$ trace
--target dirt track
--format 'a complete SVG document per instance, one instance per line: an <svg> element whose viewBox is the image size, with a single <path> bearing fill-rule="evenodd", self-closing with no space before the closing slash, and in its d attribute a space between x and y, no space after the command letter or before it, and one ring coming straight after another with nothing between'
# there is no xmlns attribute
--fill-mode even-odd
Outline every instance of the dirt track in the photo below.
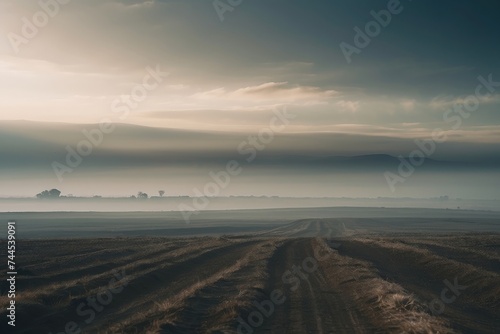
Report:
<svg viewBox="0 0 500 334"><path fill-rule="evenodd" d="M337 289L331 283L331 273L329 266L325 266L324 261L317 261L313 250L315 245L314 240L308 239L300 239L287 242L275 255L270 262L270 277L269 286L270 290L279 289L283 292L286 299L284 305L276 306L274 314L266 321L262 327L256 329L255 333L367 333L369 326L355 309L350 308ZM303 268L294 275L293 268L302 267L305 259L315 259L318 265L317 269L313 271L314 266L307 267L310 263L306 261L306 268L313 272L309 273ZM293 275L283 275L290 271Z"/></svg>

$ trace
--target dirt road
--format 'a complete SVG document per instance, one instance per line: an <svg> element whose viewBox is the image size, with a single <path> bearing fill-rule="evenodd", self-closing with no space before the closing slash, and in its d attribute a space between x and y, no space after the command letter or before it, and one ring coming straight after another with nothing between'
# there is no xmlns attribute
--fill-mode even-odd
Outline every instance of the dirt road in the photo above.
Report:
<svg viewBox="0 0 500 334"><path fill-rule="evenodd" d="M324 266L329 257L323 258L322 249L316 255L313 247L318 246L313 239L299 239L287 242L275 255L269 263L270 270L269 291L276 289L283 292L285 300L284 305L275 305L275 312L267 319L262 327L255 329L255 333L369 333L370 325L363 320L360 315L341 295L331 281L332 273L329 266Z"/></svg>

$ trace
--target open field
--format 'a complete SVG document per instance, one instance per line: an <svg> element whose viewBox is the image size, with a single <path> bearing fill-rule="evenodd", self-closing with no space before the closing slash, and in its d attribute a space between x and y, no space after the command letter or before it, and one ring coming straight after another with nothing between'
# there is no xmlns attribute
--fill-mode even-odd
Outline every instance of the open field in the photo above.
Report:
<svg viewBox="0 0 500 334"><path fill-rule="evenodd" d="M356 233L420 232L426 233L475 232L500 232L500 211L457 210L410 208L323 207L325 208L294 208L247 210L203 211L192 214L188 222L184 220L182 215L179 211L165 212L18 212L14 213L6 212L0 213L0 221L16 220L17 224L16 238L28 239L125 237L147 237L151 236L178 237L234 235L263 233L285 226L279 234L284 233L290 236L290 223L303 219L333 219L341 223L349 230ZM313 236L317 231L304 231L309 234L299 233L294 236ZM6 238L6 229L0 229L0 238Z"/></svg>
<svg viewBox="0 0 500 334"><path fill-rule="evenodd" d="M500 233L456 233L445 223L439 233L429 233L426 226L419 234L414 227L405 233L391 231L387 226L397 225L389 219L375 218L366 220L347 219L301 219L290 223L272 224L262 230L230 235L177 237L131 237L68 239L28 239L20 242L17 257L19 265L17 307L17 333L51 333L70 332L80 329L84 333L500 333ZM2 278L0 304L4 311L7 299L5 295L6 283ZM419 220L411 220L411 226L419 226ZM8 328L0 327L2 334ZM3 240L0 249L5 249Z"/></svg>

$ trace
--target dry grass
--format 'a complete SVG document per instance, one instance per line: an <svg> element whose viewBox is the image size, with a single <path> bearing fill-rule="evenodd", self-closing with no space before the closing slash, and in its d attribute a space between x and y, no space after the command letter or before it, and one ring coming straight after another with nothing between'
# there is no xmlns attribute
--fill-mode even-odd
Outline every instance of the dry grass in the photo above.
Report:
<svg viewBox="0 0 500 334"><path fill-rule="evenodd" d="M414 296L397 284L386 281L379 276L376 270L370 263L339 255L337 251L333 251L329 264L334 275L334 281L347 299L352 301L353 306L361 311L374 327L385 333L452 333L444 320L433 316L426 311L425 305L420 304ZM322 239L319 243L325 245Z"/></svg>
<svg viewBox="0 0 500 334"><path fill-rule="evenodd" d="M352 239L355 241L374 245L380 248L389 250L394 258L403 258L421 272L424 271L437 277L451 281L456 277L461 285L467 286L467 294L461 298L468 298L470 302L482 307L496 309L500 309L500 275L496 273L477 267L471 264L454 260L437 255L426 249L404 243L402 241L387 239Z"/></svg>
<svg viewBox="0 0 500 334"><path fill-rule="evenodd" d="M493 319L500 309L500 271L488 270L499 258L499 237L451 237L408 236L390 237L372 236L367 238L353 237L344 240L340 252L329 248L323 239L281 239L234 237L170 239L138 239L111 240L109 246L93 239L83 243L80 249L71 240L34 242L35 246L41 247L41 254L32 251L22 260L33 273L32 278L19 281L27 285L32 280L34 286L21 289L17 301L19 315L29 315L38 324L59 328L74 315L75 304L108 285L114 270L124 270L129 284L125 293L116 296L112 303L82 332L97 333L148 333L171 332L179 333L208 332L221 333L234 332L237 317L253 310L252 301L262 301L266 296L265 292L279 284L281 269L269 263L292 261L311 254L311 245L326 247L331 253L331 259L321 262L313 295L299 294L290 308L274 320L273 327L289 318L306 319L312 310L302 308L318 301L315 317L323 318L330 305L338 305L339 315L333 321L343 322L379 333L451 333L450 326L456 324L452 318L466 315L460 307L466 304L466 311L475 308L460 328L483 328L471 322ZM444 288L443 279L453 280L457 276L460 285L468 285L467 289L453 305L447 305L446 315L434 316L421 300L438 293ZM36 258L59 254L53 260L36 263ZM7 300L6 296L0 296L0 306L5 307ZM50 316L57 318L49 325L42 322ZM433 286L419 285L422 276ZM476 266L474 260L485 265Z"/></svg>
<svg viewBox="0 0 500 334"><path fill-rule="evenodd" d="M280 241L276 240L266 240L256 246L242 258L235 263L206 278L199 281L166 300L155 303L155 307L147 311L135 315L115 326L109 328L103 333L132 332L160 333L162 327L169 326L174 329L181 320L182 312L187 308L190 298L202 298L196 295L203 289L214 286L218 283L225 282L219 286L237 287L238 294L221 304L215 303L214 307L210 309L208 318L217 316L217 321L213 321L211 325L221 328L230 328L229 322L233 320L239 309L247 307L255 297L257 292L263 289L267 276L266 271L266 260L272 255ZM242 285L233 283L237 280L243 281Z"/></svg>
<svg viewBox="0 0 500 334"><path fill-rule="evenodd" d="M128 282L138 279L152 271L157 270L174 263L180 258L184 261L220 247L226 246L230 241L217 238L200 238L196 243L192 243L188 246L180 246L159 256L154 257L148 256L148 252L141 252L138 256L128 257L121 261L115 266L110 265L109 270L104 270L94 275L85 275L78 278L53 283L36 288L22 291L16 296L16 301L20 303L27 302L34 302L50 306L67 303L74 298L82 297L92 295L96 293L105 286L113 276L115 270L126 272ZM7 296L0 296L0 307L3 308L7 306L8 300ZM82 267L77 269L81 271ZM126 263L122 265L118 264Z"/></svg>

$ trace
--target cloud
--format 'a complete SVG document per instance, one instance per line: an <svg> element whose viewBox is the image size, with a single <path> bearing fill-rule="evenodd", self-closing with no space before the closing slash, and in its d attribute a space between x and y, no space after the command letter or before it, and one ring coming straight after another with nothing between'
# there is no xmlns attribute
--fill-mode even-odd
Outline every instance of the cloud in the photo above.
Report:
<svg viewBox="0 0 500 334"><path fill-rule="evenodd" d="M342 111L346 111L354 113L354 112L358 111L359 107L359 101L341 100L337 102L336 105L340 107Z"/></svg>
<svg viewBox="0 0 500 334"><path fill-rule="evenodd" d="M239 94L274 94L285 89L284 87L287 85L287 82L270 82L259 85L239 89L234 93Z"/></svg>
<svg viewBox="0 0 500 334"><path fill-rule="evenodd" d="M94 168L104 170L106 166L132 167L137 166L171 166L182 162L202 164L226 162L238 155L236 148L238 144L247 137L247 133L239 131L227 132L177 130L116 124L116 129L85 161L81 169ZM409 132L426 135L418 129L403 129L396 124L392 127L381 127L375 128L369 124L338 124L335 131L293 132L277 133L272 144L262 157L277 160L285 159L291 156L302 156L315 157L337 155L377 154L382 153L394 155L408 153L415 149L414 136L408 137ZM57 123L0 122L0 150L4 156L0 163L0 169L20 168L49 171L52 161L64 159L67 145L74 147L82 138L82 130L96 128L97 124L74 125ZM461 160L466 156L477 159L478 148L482 148L485 158L498 156L498 139L500 135L500 126L468 128L453 134L441 147L454 151Z"/></svg>
<svg viewBox="0 0 500 334"><path fill-rule="evenodd" d="M161 126L163 125L171 128L186 129L199 129L204 131L217 129L217 131L255 131L268 124L274 115L273 110L284 105L263 105L252 108L216 109L193 109L175 110L175 109L156 111L144 111L137 115L137 121L145 125Z"/></svg>
<svg viewBox="0 0 500 334"><path fill-rule="evenodd" d="M259 85L247 87L239 89L234 92L235 95L253 95L261 97L277 98L289 98L294 100L299 99L314 98L319 99L330 98L335 96L339 93L334 90L324 90L318 87L310 86L301 86L299 85L293 86L286 82L270 82Z"/></svg>
<svg viewBox="0 0 500 334"><path fill-rule="evenodd" d="M470 96L474 96L474 95L458 97L445 96L439 95L441 96L434 97L429 103L429 107L436 110L450 109L457 105L464 105L465 103L469 103L473 102ZM500 103L500 94L495 94L497 95L483 96L477 97L480 104L485 104ZM476 101L476 96L472 99Z"/></svg>
<svg viewBox="0 0 500 334"><path fill-rule="evenodd" d="M336 90L324 90L319 87L311 86L291 85L287 82L268 82L259 85L249 86L230 91L223 87L207 91L194 94L193 97L204 99L211 98L235 99L252 100L256 99L261 101L264 100L276 100L292 102L305 99L312 100L325 100L333 98L339 94Z"/></svg>
<svg viewBox="0 0 500 334"><path fill-rule="evenodd" d="M404 110L409 111L413 110L414 109L416 105L416 101L414 100L404 100L400 103Z"/></svg>
<svg viewBox="0 0 500 334"><path fill-rule="evenodd" d="M112 5L118 6L124 9L136 9L149 8L156 4L156 0L128 0L122 1L124 0L120 1L115 1Z"/></svg>
<svg viewBox="0 0 500 334"><path fill-rule="evenodd" d="M193 97L203 99L205 99L220 98L226 96L227 93L225 88L218 88L211 90L194 94Z"/></svg>

